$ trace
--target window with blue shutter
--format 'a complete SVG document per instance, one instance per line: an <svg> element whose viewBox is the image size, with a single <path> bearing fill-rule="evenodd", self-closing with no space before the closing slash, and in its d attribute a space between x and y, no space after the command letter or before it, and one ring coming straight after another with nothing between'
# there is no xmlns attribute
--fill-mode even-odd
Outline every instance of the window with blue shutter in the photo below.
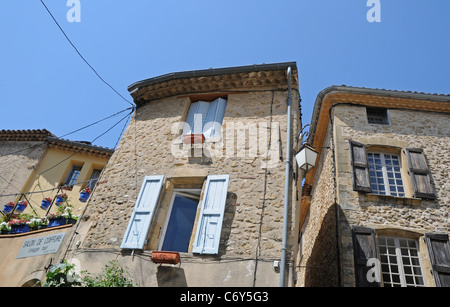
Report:
<svg viewBox="0 0 450 307"><path fill-rule="evenodd" d="M144 180L137 200L124 236L122 241L121 248L124 249L143 249L145 242L160 194L164 181L164 176L160 175L161 176L147 176Z"/></svg>
<svg viewBox="0 0 450 307"><path fill-rule="evenodd" d="M222 98L218 98L211 102L202 101L198 101L191 104L188 113L186 117L186 122L183 131L183 135L192 134L203 134L207 138L217 137L220 136L221 128L225 112L227 100Z"/></svg>
<svg viewBox="0 0 450 307"><path fill-rule="evenodd" d="M206 254L216 254L218 253L223 220L229 180L229 175L212 175L207 177L207 180L201 204L201 210L197 226L193 248L193 253Z"/></svg>

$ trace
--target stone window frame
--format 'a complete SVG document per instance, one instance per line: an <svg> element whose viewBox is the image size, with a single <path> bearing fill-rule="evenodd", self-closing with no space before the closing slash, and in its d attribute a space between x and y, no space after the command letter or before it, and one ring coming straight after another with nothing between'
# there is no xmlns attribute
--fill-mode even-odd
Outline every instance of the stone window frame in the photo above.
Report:
<svg viewBox="0 0 450 307"><path fill-rule="evenodd" d="M400 165L405 196L398 196L384 195L372 193L363 193L368 200L377 200L386 199L397 200L402 203L406 201L410 204L414 204L418 203L422 199L413 197L414 191L410 177L405 173L409 170L406 157L403 149L409 147L407 142L390 138L380 137L365 137L357 140L362 143L365 144L367 153L377 153L375 152L393 154L399 156L400 160Z"/></svg>
<svg viewBox="0 0 450 307"><path fill-rule="evenodd" d="M379 125L391 125L389 114L389 110L387 108L371 107L366 107L366 114L367 122L368 124Z"/></svg>
<svg viewBox="0 0 450 307"><path fill-rule="evenodd" d="M176 130L174 141L173 139L174 144L180 145L183 144L182 140L183 136L184 124L186 122L189 111L192 104L199 101L212 102L219 98L225 99L228 103L230 93L231 94L244 94L248 92L219 92L217 93L206 93L200 94L182 95L176 98L185 100L185 105L183 110L183 114L181 116L178 128ZM222 136L218 137L211 137L205 139L205 143L218 143L222 141ZM226 109L225 112L223 120L224 120L226 113ZM224 124L222 121L222 128Z"/></svg>
<svg viewBox="0 0 450 307"><path fill-rule="evenodd" d="M436 286L434 278L431 271L432 269L428 249L426 244L424 231L419 232L410 230L393 227L385 227L381 228L375 228L376 244L377 251L378 255L378 259L380 260L379 237L393 237L397 238L415 240L417 244L420 266L422 271L422 275L424 280L424 287L432 287Z"/></svg>
<svg viewBox="0 0 450 307"><path fill-rule="evenodd" d="M163 232L166 223L169 219L171 205L173 197L175 191L180 190L200 190L199 206L197 207L197 211L188 251L188 253L192 253L193 236L195 235L196 229L198 222L201 204L203 197L207 176L194 176L190 177L172 177L166 178L162 191L162 197L157 205L157 211L155 212L155 216L152 222L149 230L147 243L144 247L144 250L158 250L162 245L164 238Z"/></svg>

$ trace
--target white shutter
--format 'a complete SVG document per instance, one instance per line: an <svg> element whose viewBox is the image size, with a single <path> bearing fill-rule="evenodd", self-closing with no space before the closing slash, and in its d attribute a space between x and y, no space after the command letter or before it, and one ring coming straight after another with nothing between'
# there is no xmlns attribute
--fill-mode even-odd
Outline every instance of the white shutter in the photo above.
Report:
<svg viewBox="0 0 450 307"><path fill-rule="evenodd" d="M205 124L209 106L210 104L204 101L199 101L191 104L187 115L185 125L183 131L183 135L192 134L202 134L204 125Z"/></svg>
<svg viewBox="0 0 450 307"><path fill-rule="evenodd" d="M205 125L203 131L205 138L218 137L220 136L222 123L224 118L227 100L222 98L219 98L211 102L206 117Z"/></svg>
<svg viewBox="0 0 450 307"><path fill-rule="evenodd" d="M195 239L193 246L193 252L201 254L216 254L218 253L226 200L229 179L229 175L211 175L213 176L208 176L201 206L201 210L196 232Z"/></svg>
<svg viewBox="0 0 450 307"><path fill-rule="evenodd" d="M144 180L129 223L122 241L121 248L126 249L143 249L146 238L155 210L164 181L164 175L158 176L147 176Z"/></svg>

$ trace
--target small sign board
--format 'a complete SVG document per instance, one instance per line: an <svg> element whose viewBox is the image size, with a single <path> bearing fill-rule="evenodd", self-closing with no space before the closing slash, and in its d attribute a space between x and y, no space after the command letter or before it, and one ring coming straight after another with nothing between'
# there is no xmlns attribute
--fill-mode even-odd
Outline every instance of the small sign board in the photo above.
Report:
<svg viewBox="0 0 450 307"><path fill-rule="evenodd" d="M66 233L59 233L57 234L51 235L43 237L30 238L25 240L16 258L17 259L37 256L42 255L55 253L57 252L62 241Z"/></svg>

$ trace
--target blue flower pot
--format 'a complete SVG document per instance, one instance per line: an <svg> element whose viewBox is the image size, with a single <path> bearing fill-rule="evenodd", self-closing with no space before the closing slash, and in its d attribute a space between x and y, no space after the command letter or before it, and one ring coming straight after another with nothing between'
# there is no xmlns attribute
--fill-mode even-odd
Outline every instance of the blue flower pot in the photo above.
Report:
<svg viewBox="0 0 450 307"><path fill-rule="evenodd" d="M26 206L22 204L17 204L16 209L17 212L19 213L23 212L26 208L28 206Z"/></svg>
<svg viewBox="0 0 450 307"><path fill-rule="evenodd" d="M56 205L60 206L58 205L61 205L63 202L63 198L59 196L56 198L56 203L55 201Z"/></svg>
<svg viewBox="0 0 450 307"><path fill-rule="evenodd" d="M12 212L13 208L12 206L5 205L3 209L3 213L4 213L8 214Z"/></svg>
<svg viewBox="0 0 450 307"><path fill-rule="evenodd" d="M44 199L41 203L41 209L46 210L48 209L51 204L49 201L45 200Z"/></svg>
<svg viewBox="0 0 450 307"><path fill-rule="evenodd" d="M81 191L79 200L84 203L85 201L86 203L88 199L90 195L90 194L86 192L82 192Z"/></svg>
<svg viewBox="0 0 450 307"><path fill-rule="evenodd" d="M30 227L27 225L22 225L16 226L18 225L14 225L12 226L11 227L10 234L15 234L28 232L30 231Z"/></svg>
<svg viewBox="0 0 450 307"><path fill-rule="evenodd" d="M65 218L58 218L50 220L47 227L50 228L50 227L54 227L59 226L66 225L67 222Z"/></svg>

